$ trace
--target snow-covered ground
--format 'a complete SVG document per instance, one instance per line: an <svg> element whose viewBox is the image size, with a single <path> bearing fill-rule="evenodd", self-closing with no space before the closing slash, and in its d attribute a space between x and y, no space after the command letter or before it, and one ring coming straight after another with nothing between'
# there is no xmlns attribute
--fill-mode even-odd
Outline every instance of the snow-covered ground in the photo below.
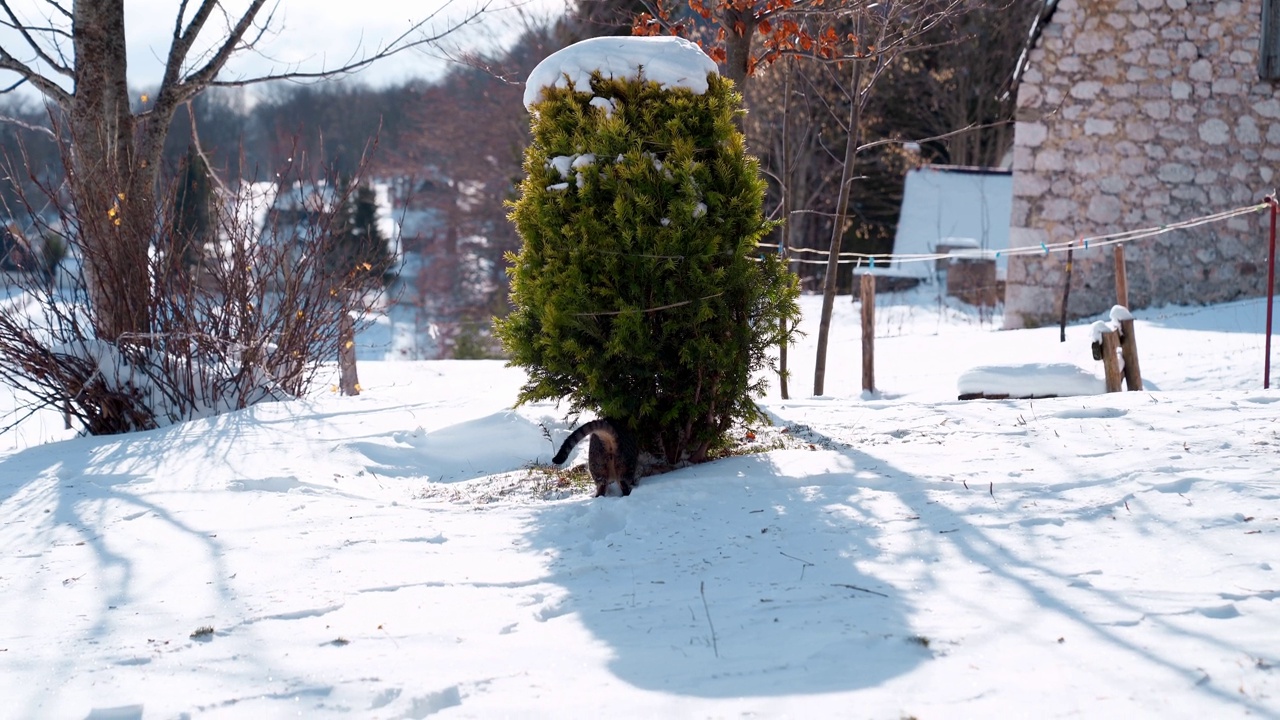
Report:
<svg viewBox="0 0 1280 720"><path fill-rule="evenodd" d="M64 439L56 418L37 418L0 441L0 716L20 718L522 717L1177 718L1280 717L1280 392L1262 390L1264 302L1137 312L1137 338L1148 391L1036 400L957 401L957 378L975 366L1071 363L1102 376L1089 351L1089 322L1072 325L1063 344L1056 328L1002 332L999 321L939 304L926 290L877 298L876 393L862 394L857 306L839 300L825 397L810 396L818 299L804 298L808 335L793 352L792 399L764 402L775 426L754 428L754 447L772 448L645 478L631 496L595 499L527 466L552 454L540 423L559 441L570 429L561 409L548 405L509 409L523 375L494 361L364 362L361 397L320 396L129 436Z"/></svg>

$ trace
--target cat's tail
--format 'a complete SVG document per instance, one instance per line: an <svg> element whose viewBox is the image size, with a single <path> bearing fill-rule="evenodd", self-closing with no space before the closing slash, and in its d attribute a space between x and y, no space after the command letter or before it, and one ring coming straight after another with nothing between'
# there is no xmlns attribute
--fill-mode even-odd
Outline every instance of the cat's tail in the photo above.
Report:
<svg viewBox="0 0 1280 720"><path fill-rule="evenodd" d="M565 439L551 462L558 465L564 462L574 447L585 438L593 434L600 433L616 440L618 434L612 422L607 419L599 419L585 424L579 427Z"/></svg>

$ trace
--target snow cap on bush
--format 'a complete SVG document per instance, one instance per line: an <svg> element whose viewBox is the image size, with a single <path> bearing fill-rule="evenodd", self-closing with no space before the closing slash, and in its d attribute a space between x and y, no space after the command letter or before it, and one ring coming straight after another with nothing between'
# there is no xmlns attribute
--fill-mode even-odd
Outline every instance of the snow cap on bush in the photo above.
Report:
<svg viewBox="0 0 1280 720"><path fill-rule="evenodd" d="M590 80L594 72L607 79L630 79L642 77L667 89L683 87L699 95L707 91L707 76L718 74L716 64L695 44L682 38L656 36L652 37L598 37L576 43L552 54L536 66L528 78L523 101L528 109L541 99L543 88L564 88L571 85L576 92L591 93Z"/></svg>

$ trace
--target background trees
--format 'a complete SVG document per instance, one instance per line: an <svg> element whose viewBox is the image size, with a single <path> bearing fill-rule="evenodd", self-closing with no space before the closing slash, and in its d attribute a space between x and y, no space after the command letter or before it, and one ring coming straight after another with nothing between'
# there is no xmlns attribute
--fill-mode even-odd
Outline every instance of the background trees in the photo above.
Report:
<svg viewBox="0 0 1280 720"><path fill-rule="evenodd" d="M882 64L874 92L863 93L858 123L849 126L850 76L837 66L857 56L852 20L871 6L856 2L715 2L599 0L574 4L563 18L531 25L511 47L482 56L465 56L441 79L374 88L352 79L313 85L231 85L216 79L183 101L159 85L124 91L135 141L169 113L160 158L156 208L173 207L164 193L177 190L192 146L207 163L214 178L261 182L304 169L312 180L361 169L392 184L396 207L423 221L405 239L404 250L429 259L412 278L425 297L426 315L449 353L456 337L468 332L465 352L486 352L488 319L507 310L503 254L518 244L503 203L511 198L528 132L520 85L530 69L551 51L588 36L626 33L641 12L650 31L680 29L722 60L726 77L740 72L748 109L743 130L768 182L765 208L770 218L788 220L771 237L792 249L791 260L817 258L801 250L880 252L891 250L904 170L920 162L998 164L1009 147L1015 64L1041 0L915 0L875 4L881 18L909 6L938 21L915 38L911 51ZM12 200L16 187L56 189L69 204L73 198L52 133L70 138L68 115L56 103L49 109L29 102L0 108L0 115L20 122L1 125L0 144L14 164L0 195ZM105 197L106 213L75 212L120 242L138 208L128 192ZM811 291L826 286L829 265L793 262L791 267ZM853 131L858 134L843 220L838 213L845 145ZM175 28L173 61L196 26L198 4L188 4L185 26ZM52 96L69 92L71 78L49 69ZM29 22L31 40L56 59L53 42ZM196 80L202 65L179 63L178 84ZM0 65L11 69L27 48L9 47ZM848 288L850 266L839 264L834 288ZM241 49L253 41L251 27L241 39ZM10 201L10 215L22 226L17 206ZM918 142L918 152L903 149L906 141Z"/></svg>
<svg viewBox="0 0 1280 720"><path fill-rule="evenodd" d="M128 431L299 393L336 336L351 338L348 309L364 285L359 273L338 274L331 262L333 223L323 222L292 238L293 245L261 246L257 229L237 212L250 197L225 195L215 234L205 220L208 168L200 147L195 101L204 90L222 84L243 86L270 79L320 78L354 71L397 52L438 41L442 35L425 35L426 20L375 52L339 67L304 73L291 70L254 78L220 79L229 58L250 49L271 26L271 12L263 13L265 0L250 0L241 10L229 11L217 0L178 3L161 79L153 91L135 95L128 85L124 0L76 0L35 11L0 0L0 15L9 33L0 49L0 69L39 91L46 100L49 133L58 141L64 175L58 187L43 186L54 212L47 214L26 202L33 226L49 223L51 214L77 250L80 264L72 286L72 305L51 285L43 295L44 322L15 307L0 313L0 377L31 392L41 402L62 406L95 434ZM180 108L186 108L191 130L181 179L164 160L168 135ZM342 162L363 161L368 138L352 137L335 148ZM298 180L287 176L319 164L291 156L276 172L282 184ZM212 251L210 282L191 282L190 269ZM476 20L483 8L460 22Z"/></svg>
<svg viewBox="0 0 1280 720"><path fill-rule="evenodd" d="M891 244L890 217L900 203L902 173L912 160L889 144L928 139L911 133L931 126L931 122L892 122L895 113L882 90L893 76L899 81L891 100L909 108L919 107L910 94L908 78L920 78L937 91L931 97L936 107L954 111L938 116L939 135L967 136L968 144L955 143L956 156L978 161L1001 155L1012 134L993 138L956 131L1009 124L1016 90L1012 70L1038 7L1015 0L998 9L1009 14L976 16L971 11L988 11L987 5L973 0L688 0L689 13L681 10L684 3L656 0L635 25L638 33L675 32L703 38L730 78L747 89L748 105L772 114L774 123L753 123L754 138L774 151L765 161L776 186L777 208L792 222L798 212L828 218L829 235L825 243L802 247L824 247L828 258L820 276L824 298L815 365L814 394L822 394L831 310L839 285L839 255L853 241L861 241L858 251L873 252ZM1009 72L992 76L992 67L976 62L986 45L966 56L948 55L947 48L974 47L985 24L1006 16L1013 19L996 34L996 64L1008 62ZM781 64L781 77L765 87L788 94L807 91L804 103L774 96L772 104L761 102L757 80L776 69L781 58L799 58L802 62ZM784 252L812 228L807 217L777 237ZM820 208L806 205L804 194L837 178L823 193L830 201ZM820 183L813 183L806 156L828 158ZM771 127L782 128L781 136L767 136ZM854 182L879 177L879 183ZM1024 28L1021 42L1015 29Z"/></svg>
<svg viewBox="0 0 1280 720"><path fill-rule="evenodd" d="M186 2L179 4L162 77L153 97L144 109L134 108L126 76L127 52L123 0L73 0L69 10L57 4L49 18L30 19L14 10L8 2L0 2L0 8L25 47L0 47L0 70L7 70L40 91L61 116L60 136L71 171L67 178L77 224L77 240L82 254L94 328L101 337L110 341L147 336L152 330L148 314L150 282L146 271L148 252L160 213L159 191L164 143L177 109L217 82L231 55L249 48L270 26L270 17L260 16L266 0L251 0L245 9L226 17L223 29L210 29L210 18L224 12L216 0L203 0L189 8ZM435 42L440 36L425 37L409 34L381 51L340 68L324 68L318 76L351 71L405 48ZM243 85L267 78L235 80L234 84Z"/></svg>

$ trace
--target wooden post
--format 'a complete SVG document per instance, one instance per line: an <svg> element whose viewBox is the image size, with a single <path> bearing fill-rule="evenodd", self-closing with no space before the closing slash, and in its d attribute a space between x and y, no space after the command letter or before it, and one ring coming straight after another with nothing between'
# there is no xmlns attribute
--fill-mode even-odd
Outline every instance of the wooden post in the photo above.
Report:
<svg viewBox="0 0 1280 720"><path fill-rule="evenodd" d="M1123 245L1114 245L1115 272L1115 279L1117 298L1117 305L1130 309L1127 282L1127 277Z"/></svg>
<svg viewBox="0 0 1280 720"><path fill-rule="evenodd" d="M1060 342L1065 342L1066 338L1065 329L1068 317L1068 307L1072 273L1073 265L1073 254L1074 244L1068 247L1065 265L1065 279L1064 292L1061 311L1060 330Z"/></svg>
<svg viewBox="0 0 1280 720"><path fill-rule="evenodd" d="M1277 228L1277 215L1280 210L1280 205L1275 197L1268 195L1266 200L1270 206L1270 223L1268 263L1266 325L1264 368L1264 389L1268 389L1270 385L1271 349L1274 292L1275 288L1275 263Z"/></svg>
<svg viewBox="0 0 1280 720"><path fill-rule="evenodd" d="M874 372L875 296L875 276L868 273L862 275L860 291L861 297L862 351L862 388L864 392L874 392L875 387Z"/></svg>
<svg viewBox="0 0 1280 720"><path fill-rule="evenodd" d="M1120 369L1118 352L1119 344L1118 331L1112 330L1101 334L1102 346L1102 359L1104 371L1106 393L1120 392L1122 383L1122 374Z"/></svg>
<svg viewBox="0 0 1280 720"><path fill-rule="evenodd" d="M1122 357L1124 361L1123 373L1126 386L1129 391L1135 391L1143 389L1134 329L1134 320L1131 318L1120 321L1120 345Z"/></svg>

